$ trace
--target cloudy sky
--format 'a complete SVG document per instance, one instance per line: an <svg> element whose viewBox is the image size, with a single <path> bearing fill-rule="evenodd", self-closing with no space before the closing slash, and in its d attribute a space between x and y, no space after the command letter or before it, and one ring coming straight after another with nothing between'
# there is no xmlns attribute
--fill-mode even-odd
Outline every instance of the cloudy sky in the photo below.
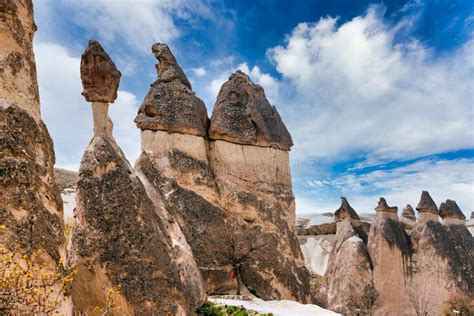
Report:
<svg viewBox="0 0 474 316"><path fill-rule="evenodd" d="M139 132L132 121L150 85L156 79L155 62L149 47L156 42L165 42L170 45L198 96L204 100L210 116L218 89L233 71L241 69L264 88L271 103L275 104L292 135L295 145L291 152L294 191L297 196L297 213L334 211L339 203L339 196L346 196L358 212L371 212L380 196L385 196L389 202L402 208L408 203L416 205L422 190L428 190L438 204L448 198L455 199L467 215L474 209L474 2L465 0L318 1L256 0L223 1L201 0L35 0L34 4L37 28L34 46L37 62L43 116L54 141L58 167L78 169L82 153L92 135L91 108L82 98L79 71L80 56L90 38L99 40L122 72L118 99L111 107L115 138L133 165L140 152Z"/></svg>

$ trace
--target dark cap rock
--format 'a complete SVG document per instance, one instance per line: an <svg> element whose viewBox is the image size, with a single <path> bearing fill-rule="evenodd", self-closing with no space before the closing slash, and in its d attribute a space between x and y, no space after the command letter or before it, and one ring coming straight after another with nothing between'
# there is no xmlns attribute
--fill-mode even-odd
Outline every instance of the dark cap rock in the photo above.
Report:
<svg viewBox="0 0 474 316"><path fill-rule="evenodd" d="M397 213L398 209L398 207L394 206L392 207L388 206L387 202L386 202L385 198L381 197L376 208L375 207L376 212L384 212Z"/></svg>
<svg viewBox="0 0 474 316"><path fill-rule="evenodd" d="M465 216L457 204L454 200L447 199L445 202L442 202L439 208L439 213L441 218L445 219L446 218L451 218L465 220L466 218Z"/></svg>
<svg viewBox="0 0 474 316"><path fill-rule="evenodd" d="M428 191L422 191L420 201L416 209L419 212L427 212L435 214L439 214L438 208L433 200L429 194Z"/></svg>
<svg viewBox="0 0 474 316"><path fill-rule="evenodd" d="M335 221L338 222L346 218L354 219L358 220L360 219L358 215L355 211L350 205L346 198L345 197L341 197L341 205L339 209L335 211Z"/></svg>
<svg viewBox="0 0 474 316"><path fill-rule="evenodd" d="M293 144L291 137L278 112L275 107L270 104L265 95L263 88L259 85L254 84L246 74L240 71L238 71L231 75L228 81L224 83L219 92L212 115L209 132L209 138L216 140L223 140L239 144L253 145L267 147L272 147L284 150L290 150Z"/></svg>
<svg viewBox="0 0 474 316"><path fill-rule="evenodd" d="M206 137L208 124L207 110L202 100L197 97L192 90L191 84L178 64L170 49L166 44L157 43L152 46L152 51L159 62L156 66L158 78L152 85L141 106L135 119L138 128L145 130L161 130Z"/></svg>
<svg viewBox="0 0 474 316"><path fill-rule="evenodd" d="M83 88L82 94L88 102L103 102L112 103L116 100L121 74L117 69L114 63L99 43L94 40L90 40L86 49L82 55L81 60L80 71Z"/></svg>
<svg viewBox="0 0 474 316"><path fill-rule="evenodd" d="M401 216L404 217L414 221L416 221L416 218L415 213L411 205L410 204L406 204L408 205L403 209Z"/></svg>

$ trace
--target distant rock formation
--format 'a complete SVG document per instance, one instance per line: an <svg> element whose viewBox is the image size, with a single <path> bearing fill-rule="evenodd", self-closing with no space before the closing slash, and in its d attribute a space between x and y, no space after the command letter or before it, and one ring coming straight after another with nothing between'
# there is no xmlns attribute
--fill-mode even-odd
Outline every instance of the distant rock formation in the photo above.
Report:
<svg viewBox="0 0 474 316"><path fill-rule="evenodd" d="M151 48L158 60L158 79L152 85L140 109L135 121L142 132L142 153L135 167L146 188L162 200L164 208L175 218L192 249L207 285L208 293L251 292L264 299L296 299L306 303L309 291L309 279L294 230L295 214L287 152L273 147L262 148L275 142L289 149L291 139L274 108L267 104L262 88L253 84L247 76L240 73L232 75L219 94L209 133L211 140L207 138L208 120L203 102L195 96L189 83L167 45L156 44ZM256 127L252 124L239 124L244 115L246 122L251 122L250 116L255 118L258 128L265 131L262 137L255 137ZM217 114L222 111L233 111L232 106L243 107L243 111L237 113L242 116ZM232 143L222 139L218 131L225 131L235 136ZM255 135L243 141L237 141L238 135L249 134ZM232 101L242 95L240 102Z"/></svg>
<svg viewBox="0 0 474 316"><path fill-rule="evenodd" d="M168 46L166 44L158 43L153 45L152 51L159 62L157 66L158 78L152 85L140 108L135 121L137 125L141 130L162 131L207 137L208 120L207 113L204 103L194 94L190 83L186 77Z"/></svg>
<svg viewBox="0 0 474 316"><path fill-rule="evenodd" d="M23 264L22 254L30 254L37 250L41 251L40 261L44 262L44 269L46 273L57 272L59 259L64 259L64 237L63 206L58 189L53 176L53 169L55 158L52 140L45 125L41 119L35 60L32 45L36 26L34 20L32 1L27 0L2 0L0 4L0 169L0 222L2 227L0 231L0 246L8 252L16 253L15 261ZM16 244L20 247L19 251L15 251ZM67 309L60 311L67 313Z"/></svg>
<svg viewBox="0 0 474 316"><path fill-rule="evenodd" d="M465 216L455 201L448 199L445 202L441 203L440 207L439 208L440 217L443 219L443 223L448 225L451 224L459 224L463 225L465 222L466 218Z"/></svg>
<svg viewBox="0 0 474 316"><path fill-rule="evenodd" d="M419 213L418 223L423 224L429 221L438 221L439 219L439 211L435 203L427 191L422 191L422 194L418 205L416 209Z"/></svg>
<svg viewBox="0 0 474 316"><path fill-rule="evenodd" d="M117 304L121 314L153 314L176 315L190 314L205 301L205 294L202 279L189 247L180 231L173 226L174 219L166 214L147 192L144 186L113 139L110 121L107 111L109 105L103 100L114 101L119 83L97 80L90 78L117 78L117 70L105 52L96 41L90 41L81 63L81 69L88 69L81 72L86 98L95 100L92 105L95 114L100 109L100 115L94 115L94 136L85 152L80 166L76 197L77 203L68 254L69 265L78 271L72 285L72 297L75 312L82 313L106 306L107 291L120 285L121 293ZM90 57L97 53L100 63L108 67L96 67L97 59Z"/></svg>
<svg viewBox="0 0 474 316"><path fill-rule="evenodd" d="M339 312L350 314L359 308L362 313L387 314L404 314L425 313L429 315L439 313L442 304L455 296L468 299L474 295L474 239L463 223L463 214L454 201L448 200L441 205L439 212L444 220L442 225L438 219L438 209L427 191L423 191L418 208L421 221L410 226L411 234L407 235L405 223L397 220L395 208L388 205L385 199L381 198L376 208L377 218L372 224L367 241L357 232L355 216L340 216L352 213L346 199L342 201L338 216L343 218L338 224L335 244L330 257L324 283L315 297L324 306ZM404 210L405 216L401 216L412 221L414 215L409 204ZM356 251L348 251L343 245L351 240ZM361 282L361 275L367 277ZM356 238L360 239L355 247ZM365 270L369 263L370 268Z"/></svg>
<svg viewBox="0 0 474 316"><path fill-rule="evenodd" d="M402 217L412 221L416 221L416 216L414 211L411 205L409 204L407 204L407 205L403 210L401 215Z"/></svg>

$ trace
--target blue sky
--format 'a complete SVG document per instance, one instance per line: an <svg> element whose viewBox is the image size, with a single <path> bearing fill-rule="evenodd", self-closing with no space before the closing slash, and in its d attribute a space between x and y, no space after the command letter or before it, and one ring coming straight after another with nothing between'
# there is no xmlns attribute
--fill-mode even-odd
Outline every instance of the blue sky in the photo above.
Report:
<svg viewBox="0 0 474 316"><path fill-rule="evenodd" d="M350 0L328 1L222 1L188 0L88 1L34 0L37 29L35 44L43 116L55 144L57 166L77 170L84 149L92 135L90 106L82 99L79 72L80 56L90 38L98 39L123 73L118 98L111 108L115 137L133 165L139 154L139 131L132 122L137 110L156 74L150 47L155 42L168 42L191 82L197 95L205 101L210 116L218 89L233 71L240 69L248 73L255 82L263 86L270 101L276 105L292 135L295 145L291 153L293 181L298 213L335 211L341 195L347 196L358 212L372 212L379 196L385 196L389 202L402 208L408 203L416 205L422 190L429 190L438 204L448 198L455 199L467 215L474 209L474 5L472 1L446 0L420 1L356 1Z"/></svg>

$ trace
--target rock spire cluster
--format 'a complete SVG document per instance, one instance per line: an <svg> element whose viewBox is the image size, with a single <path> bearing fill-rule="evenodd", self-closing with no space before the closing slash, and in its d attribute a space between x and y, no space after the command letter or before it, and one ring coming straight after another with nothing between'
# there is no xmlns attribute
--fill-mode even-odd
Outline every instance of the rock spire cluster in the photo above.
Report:
<svg viewBox="0 0 474 316"><path fill-rule="evenodd" d="M356 216L347 216L338 223L335 244L330 255L324 282L315 297L324 306L338 312L352 314L357 307L365 313L371 312L377 314L403 313L410 314L415 312L415 305L423 299L428 314L437 314L442 304L454 296L466 299L474 296L474 240L464 224L465 216L454 201L448 200L442 203L439 209L427 191L423 191L417 209L420 213L417 223L414 212L410 205L405 208L399 222L396 207L390 207L385 199L381 197L376 208L377 216L371 227L367 237L360 228L360 222L348 220ZM334 214L340 218L342 214L356 213L343 198L340 208ZM438 213L443 219L443 225L439 221ZM406 220L411 221L408 226Z"/></svg>

